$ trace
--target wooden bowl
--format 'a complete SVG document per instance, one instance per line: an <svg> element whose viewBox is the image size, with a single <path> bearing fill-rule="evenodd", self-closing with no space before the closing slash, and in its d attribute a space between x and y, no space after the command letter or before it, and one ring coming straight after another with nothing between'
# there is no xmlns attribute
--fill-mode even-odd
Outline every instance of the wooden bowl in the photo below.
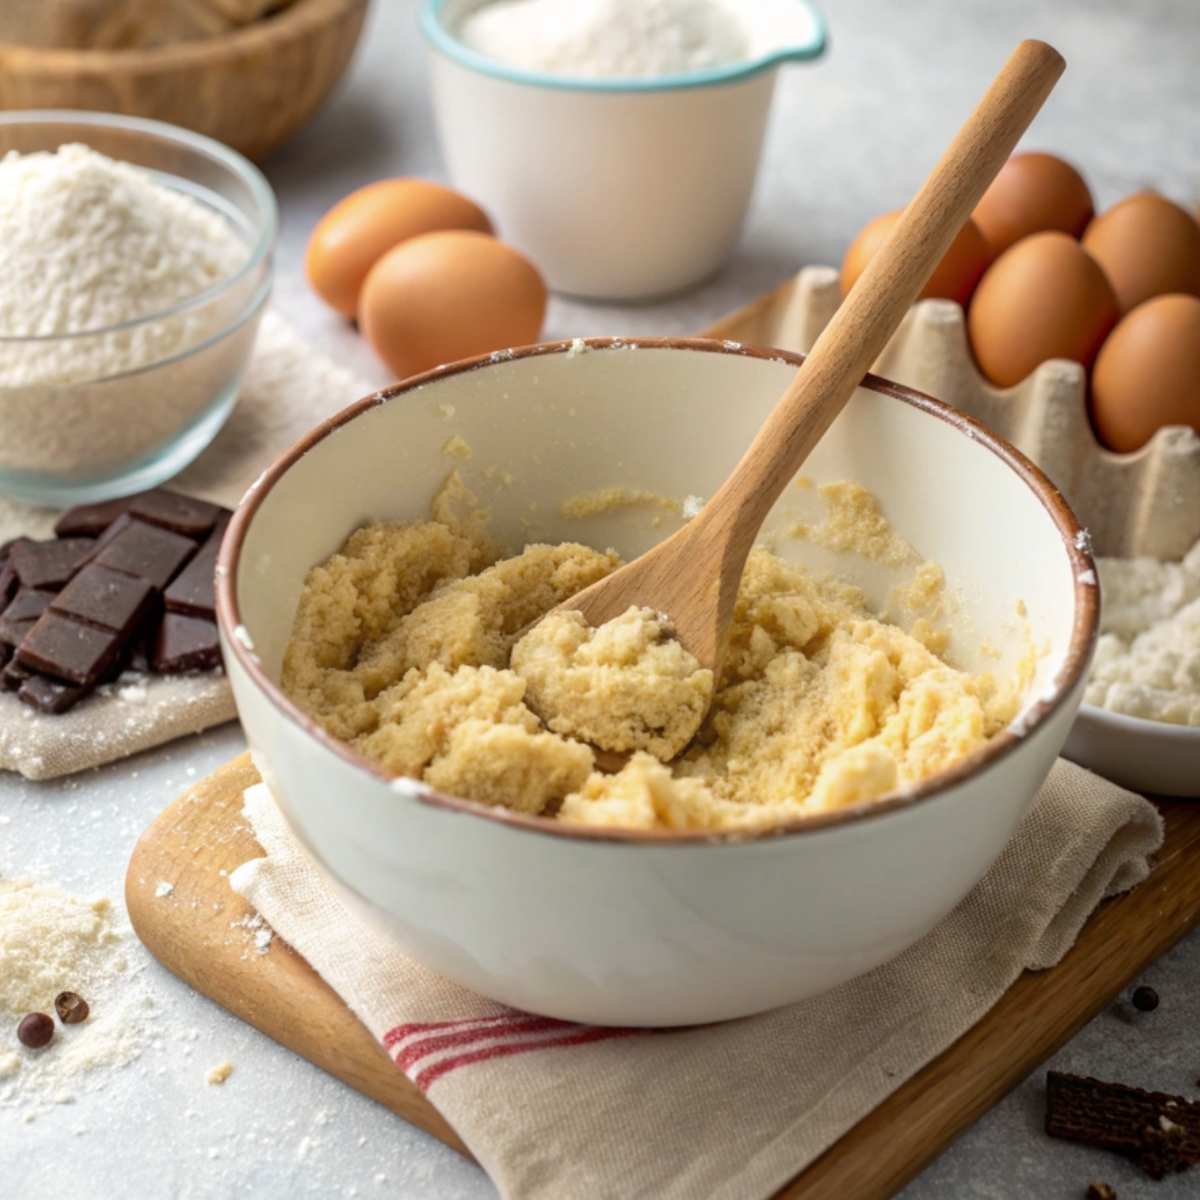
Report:
<svg viewBox="0 0 1200 1200"><path fill-rule="evenodd" d="M255 160L263 158L311 119L347 67L360 35L370 0L297 0L281 13L225 35L156 48L118 51L39 48L0 43L0 109L85 109L148 117L176 124L220 140Z"/></svg>

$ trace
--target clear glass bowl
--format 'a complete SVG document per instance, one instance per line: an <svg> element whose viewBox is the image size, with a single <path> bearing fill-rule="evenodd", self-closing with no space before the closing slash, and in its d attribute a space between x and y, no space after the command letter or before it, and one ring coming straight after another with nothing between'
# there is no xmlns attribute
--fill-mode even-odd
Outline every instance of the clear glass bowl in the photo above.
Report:
<svg viewBox="0 0 1200 1200"><path fill-rule="evenodd" d="M165 123L116 115L65 111L0 112L0 156L11 150L28 153L79 141L104 154L146 168L158 182L195 199L218 213L246 245L247 258L236 272L202 292L162 310L116 326L48 337L5 337L0 329L0 491L27 502L60 506L109 498L154 486L176 474L206 448L231 413L271 287L277 212L273 193L261 173L246 159L216 141ZM117 347L134 365L130 369L65 382L13 382L30 362L44 363L56 353L84 362Z"/></svg>

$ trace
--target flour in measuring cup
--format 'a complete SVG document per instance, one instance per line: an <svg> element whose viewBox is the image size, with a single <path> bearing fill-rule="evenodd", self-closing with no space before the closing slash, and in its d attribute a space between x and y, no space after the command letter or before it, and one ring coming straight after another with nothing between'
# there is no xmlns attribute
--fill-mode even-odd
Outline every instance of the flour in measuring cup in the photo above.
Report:
<svg viewBox="0 0 1200 1200"><path fill-rule="evenodd" d="M736 7L721 0L498 0L473 11L462 24L458 34L468 47L499 62L527 70L580 78L649 78L688 73L735 63L754 54L749 27L739 18Z"/></svg>

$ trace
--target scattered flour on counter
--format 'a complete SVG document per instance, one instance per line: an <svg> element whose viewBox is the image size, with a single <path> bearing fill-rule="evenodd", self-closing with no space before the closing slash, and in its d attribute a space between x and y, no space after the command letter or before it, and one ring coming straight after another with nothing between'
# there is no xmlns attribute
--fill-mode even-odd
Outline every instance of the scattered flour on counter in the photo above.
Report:
<svg viewBox="0 0 1200 1200"><path fill-rule="evenodd" d="M0 1108L22 1108L25 1121L34 1120L55 1105L71 1103L78 1093L103 1087L107 1070L123 1067L141 1055L157 1019L157 1003L140 977L142 968L129 953L134 940L106 898L87 900L70 895L54 883L0 880L0 1041ZM67 1027L56 1021L55 1038L42 1050L25 1049L11 1034L21 1017L32 1010L54 1014L54 997L64 990L75 991L89 1003L90 1015L84 1023Z"/></svg>
<svg viewBox="0 0 1200 1200"><path fill-rule="evenodd" d="M1178 564L1146 558L1126 559L1102 558L1097 561L1102 590L1101 632L1085 695L1086 702L1118 713L1167 723L1200 727L1200 542Z"/></svg>

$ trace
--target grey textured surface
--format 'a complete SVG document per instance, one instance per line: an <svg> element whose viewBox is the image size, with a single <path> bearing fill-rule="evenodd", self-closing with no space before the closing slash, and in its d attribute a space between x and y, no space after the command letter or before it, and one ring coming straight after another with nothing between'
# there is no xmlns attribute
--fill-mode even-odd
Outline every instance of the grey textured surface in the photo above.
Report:
<svg viewBox="0 0 1200 1200"><path fill-rule="evenodd" d="M1102 206L1140 185L1153 184L1184 201L1200 199L1200 9L1195 0L1012 2L829 0L832 53L818 66L790 70L781 79L759 192L741 247L723 272L702 288L664 304L632 308L554 301L548 335L692 332L777 282L806 262L834 262L864 220L906 200L1011 45L1022 36L1043 36L1060 47L1072 65L1028 142L1069 154L1086 171ZM447 1150L255 1033L148 964L163 1004L158 1026L165 1044L88 1096L28 1125L14 1109L0 1107L0 1194L26 1200L246 1196L381 1196L475 1200L495 1195L484 1176ZM386 377L360 340L308 294L300 267L303 244L318 214L351 188L385 174L440 174L413 0L377 0L362 51L346 83L316 122L266 166L283 208L277 303L313 342L382 384ZM231 727L75 780L45 786L0 779L0 878L23 873L58 880L70 889L119 897L124 866L136 836L168 799L241 749L240 733ZM904 1199L1073 1200L1092 1178L1113 1182L1124 1200L1143 1195L1169 1200L1200 1194L1200 1175L1152 1186L1119 1160L1041 1136L1041 1068L904 1190ZM1200 935L1194 934L1146 974L1164 998L1156 1014L1135 1016L1123 1003L1111 1006L1056 1055L1054 1066L1171 1090L1190 1091L1200 1068L1193 1032L1200 1024ZM237 1069L223 1089L205 1087L204 1071L228 1057Z"/></svg>

